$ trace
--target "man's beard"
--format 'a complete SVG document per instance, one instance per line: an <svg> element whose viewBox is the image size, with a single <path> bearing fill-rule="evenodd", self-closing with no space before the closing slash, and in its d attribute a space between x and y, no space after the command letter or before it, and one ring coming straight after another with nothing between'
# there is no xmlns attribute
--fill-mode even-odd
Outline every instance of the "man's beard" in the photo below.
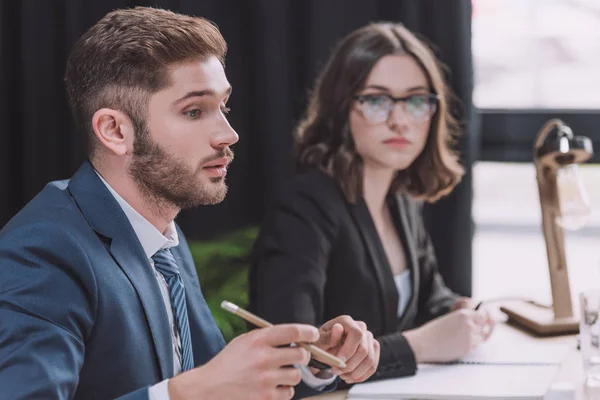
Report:
<svg viewBox="0 0 600 400"><path fill-rule="evenodd" d="M233 160L233 151L227 147L200 161L194 170L161 147L151 139L148 129L144 126L138 127L135 137L132 160L128 171L142 193L151 202L159 206L167 204L175 207L181 210L196 207L202 205L210 205L219 203L224 200L228 189L223 178L210 178L212 184L205 186L199 178L203 165L218 158L227 157Z"/></svg>

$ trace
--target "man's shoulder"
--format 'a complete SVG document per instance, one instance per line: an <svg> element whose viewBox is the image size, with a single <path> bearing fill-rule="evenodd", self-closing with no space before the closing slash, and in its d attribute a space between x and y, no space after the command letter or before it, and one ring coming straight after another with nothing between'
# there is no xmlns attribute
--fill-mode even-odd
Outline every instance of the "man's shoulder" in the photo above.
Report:
<svg viewBox="0 0 600 400"><path fill-rule="evenodd" d="M99 241L97 236L82 214L75 201L71 198L67 188L68 182L62 181L49 184L0 230L0 279L7 285L20 285L24 282L33 285L39 285L47 290L59 290L70 294L75 293L75 288L85 287L85 293L96 293L97 274L104 270L99 267L107 258L103 258L105 251Z"/></svg>
<svg viewBox="0 0 600 400"><path fill-rule="evenodd" d="M38 247L44 244L56 244L56 240L62 240L66 237L76 237L89 228L81 212L68 190L68 180L49 182L45 188L41 191L10 220L0 231L0 243L13 242L12 245L25 246L35 243Z"/></svg>

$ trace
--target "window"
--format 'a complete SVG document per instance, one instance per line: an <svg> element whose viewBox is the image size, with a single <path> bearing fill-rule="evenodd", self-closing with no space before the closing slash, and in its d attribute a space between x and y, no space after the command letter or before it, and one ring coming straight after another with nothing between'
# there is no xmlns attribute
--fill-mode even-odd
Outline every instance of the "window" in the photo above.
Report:
<svg viewBox="0 0 600 400"><path fill-rule="evenodd" d="M474 194L473 216L476 228L473 246L473 297L484 298L506 296L525 296L549 304L551 297L546 250L541 223L541 214L534 165L529 163L509 163L481 162L475 165L473 174ZM591 285L597 286L600 281L600 187L600 165L582 165L579 170L591 202L592 214L589 223L579 231L571 232L565 231L565 243L573 303L578 305L577 294Z"/></svg>
<svg viewBox="0 0 600 400"><path fill-rule="evenodd" d="M481 115L482 154L474 169L474 198L473 215L476 226L473 260L473 293L474 297L527 296L547 303L551 300L546 251L541 224L541 215L535 171L532 161L533 143L539 129L551 118L561 118L572 128L575 134L588 136L592 139L595 151L594 162L600 162L600 0L473 0L472 44L475 72L474 102ZM592 218L586 227L577 232L565 232L566 248L574 305L578 292L600 281L600 204L600 165L588 164L580 167L592 208Z"/></svg>
<svg viewBox="0 0 600 400"><path fill-rule="evenodd" d="M595 148L600 150L600 32L600 0L473 0L472 42L475 76L474 103L481 111L482 159L496 161L531 161L531 146L538 131L548 119L559 118L565 121L576 134L588 136L593 140ZM593 162L600 162L597 151Z"/></svg>
<svg viewBox="0 0 600 400"><path fill-rule="evenodd" d="M600 109L600 0L474 0L473 5L473 47L476 82L474 96L474 104L480 108L509 108Z"/></svg>

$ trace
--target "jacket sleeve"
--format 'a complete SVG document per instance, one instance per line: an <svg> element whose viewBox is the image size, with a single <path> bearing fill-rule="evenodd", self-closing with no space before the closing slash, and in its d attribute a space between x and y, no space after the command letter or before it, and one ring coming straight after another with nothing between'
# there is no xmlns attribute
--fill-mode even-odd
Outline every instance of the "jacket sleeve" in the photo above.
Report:
<svg viewBox="0 0 600 400"><path fill-rule="evenodd" d="M42 222L15 228L0 235L0 385L2 398L19 399L71 399L75 395L79 379L79 372L84 364L85 343L92 330L97 310L97 288L86 253L73 234L52 224ZM148 388L142 388L123 397L132 400L148 400Z"/></svg>
<svg viewBox="0 0 600 400"><path fill-rule="evenodd" d="M368 380L375 380L393 378L415 375L417 368L414 353L401 331L376 337L380 344L380 358L379 365L375 373Z"/></svg>
<svg viewBox="0 0 600 400"><path fill-rule="evenodd" d="M47 223L38 223L13 229L10 233L0 236L0 385L3 397L14 399L71 399L78 385L78 374L83 365L86 339L92 328L96 311L95 307L97 296L95 284L91 275L87 256L73 235Z"/></svg>
<svg viewBox="0 0 600 400"><path fill-rule="evenodd" d="M253 251L251 272L250 309L273 324L294 322L318 325L323 322L324 308L324 295L328 258L334 241L336 226L332 213L327 212L322 202L318 202L311 194L298 189L275 204L266 218ZM302 383L295 388L296 393L295 398L300 398L334 390L337 385L337 380L319 392Z"/></svg>
<svg viewBox="0 0 600 400"><path fill-rule="evenodd" d="M459 296L447 287L438 269L438 263L435 255L435 251L429 235L425 228L420 207L415 213L414 217L415 223L415 234L417 241L418 261L421 274L419 306L419 313L416 321L418 325L422 324L449 312Z"/></svg>
<svg viewBox="0 0 600 400"><path fill-rule="evenodd" d="M324 313L324 295L328 260L336 235L336 224L333 214L325 209L323 203L318 201L309 193L296 189L278 201L271 209L264 222L253 251L250 278L250 308L266 319L274 323L282 323L295 322L316 325L323 323Z"/></svg>

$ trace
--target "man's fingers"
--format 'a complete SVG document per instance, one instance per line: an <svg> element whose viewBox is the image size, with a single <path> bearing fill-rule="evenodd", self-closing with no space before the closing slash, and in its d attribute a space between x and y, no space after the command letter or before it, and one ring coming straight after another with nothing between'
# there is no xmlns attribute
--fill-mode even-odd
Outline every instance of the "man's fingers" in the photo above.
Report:
<svg viewBox="0 0 600 400"><path fill-rule="evenodd" d="M277 387L275 390L275 395L273 398L277 400L288 400L292 399L295 393L293 386L280 386L282 387Z"/></svg>
<svg viewBox="0 0 600 400"><path fill-rule="evenodd" d="M367 325L362 321L354 321L350 316L341 316L327 322L320 329L333 330L335 326L339 325L343 327L343 336L337 341L329 341L338 349L335 355L346 362L346 368L342 370L335 368L332 370L336 373L351 380L358 379L368 371L375 355L372 344L374 339L372 335L367 329ZM365 362L364 366L361 364Z"/></svg>
<svg viewBox="0 0 600 400"><path fill-rule="evenodd" d="M358 321L353 321L355 320L351 317L347 315L341 315L324 323L320 328L326 330L331 330L332 326L336 324L342 325L345 329L346 325L353 325L357 323ZM364 322L360 321L365 327L366 327L366 323L365 325Z"/></svg>
<svg viewBox="0 0 600 400"><path fill-rule="evenodd" d="M300 383L302 379L301 372L298 368L291 367L289 368L281 368L274 373L269 381L274 387L279 385L284 386L289 386L293 387Z"/></svg>
<svg viewBox="0 0 600 400"><path fill-rule="evenodd" d="M346 368L341 371L346 375L350 375L353 377L357 377L360 375L353 375L353 371L355 371L359 366L369 355L370 348L369 339L372 335L368 330L361 335L361 339L353 354L346 362Z"/></svg>
<svg viewBox="0 0 600 400"><path fill-rule="evenodd" d="M371 377L376 371L378 367L379 363L380 355L380 346L379 342L375 339L373 339L373 345L375 356L375 358L372 366L361 376L357 379L356 378L355 383L360 383L365 381Z"/></svg>
<svg viewBox="0 0 600 400"><path fill-rule="evenodd" d="M350 366L346 369L350 371L340 377L345 380L349 383L355 383L360 382L359 379L369 371L372 367L375 360L375 350L373 344L374 339L371 333L368 331L364 342L366 346L367 354L352 370L352 362L355 357L360 353L357 351L356 356L349 360ZM347 377L350 380L346 380Z"/></svg>
<svg viewBox="0 0 600 400"><path fill-rule="evenodd" d="M283 348L276 348L271 351L269 357L271 364L269 364L277 367L286 366L295 364L300 365L307 365L310 360L311 355L307 350L301 347L287 347Z"/></svg>
<svg viewBox="0 0 600 400"><path fill-rule="evenodd" d="M345 325L341 322L346 318L351 318L347 316L340 316L326 322L322 325L321 325L320 329L328 331L336 324L339 323L343 325Z"/></svg>
<svg viewBox="0 0 600 400"><path fill-rule="evenodd" d="M343 358L348 361L352 358L362 342L366 334L366 331L363 331L357 324L352 321L354 323L348 323L344 325L345 335L344 342L341 347L337 354L338 357Z"/></svg>
<svg viewBox="0 0 600 400"><path fill-rule="evenodd" d="M380 358L380 346L379 342L375 339L373 339L373 346L375 357L373 364L370 369L367 370L365 374L364 374L356 380L357 383L366 381L369 378L375 373L378 367Z"/></svg>
<svg viewBox="0 0 600 400"><path fill-rule="evenodd" d="M311 343L317 341L319 337L319 331L314 326L299 324L282 324L271 327L261 329L259 333L260 337L260 340L269 345L275 347L300 342L306 342Z"/></svg>
<svg viewBox="0 0 600 400"><path fill-rule="evenodd" d="M327 330L319 329L320 336L318 340L314 344L319 347L325 350L331 349L339 345L341 341L344 334L344 329L342 325L336 322L331 328L331 330Z"/></svg>

